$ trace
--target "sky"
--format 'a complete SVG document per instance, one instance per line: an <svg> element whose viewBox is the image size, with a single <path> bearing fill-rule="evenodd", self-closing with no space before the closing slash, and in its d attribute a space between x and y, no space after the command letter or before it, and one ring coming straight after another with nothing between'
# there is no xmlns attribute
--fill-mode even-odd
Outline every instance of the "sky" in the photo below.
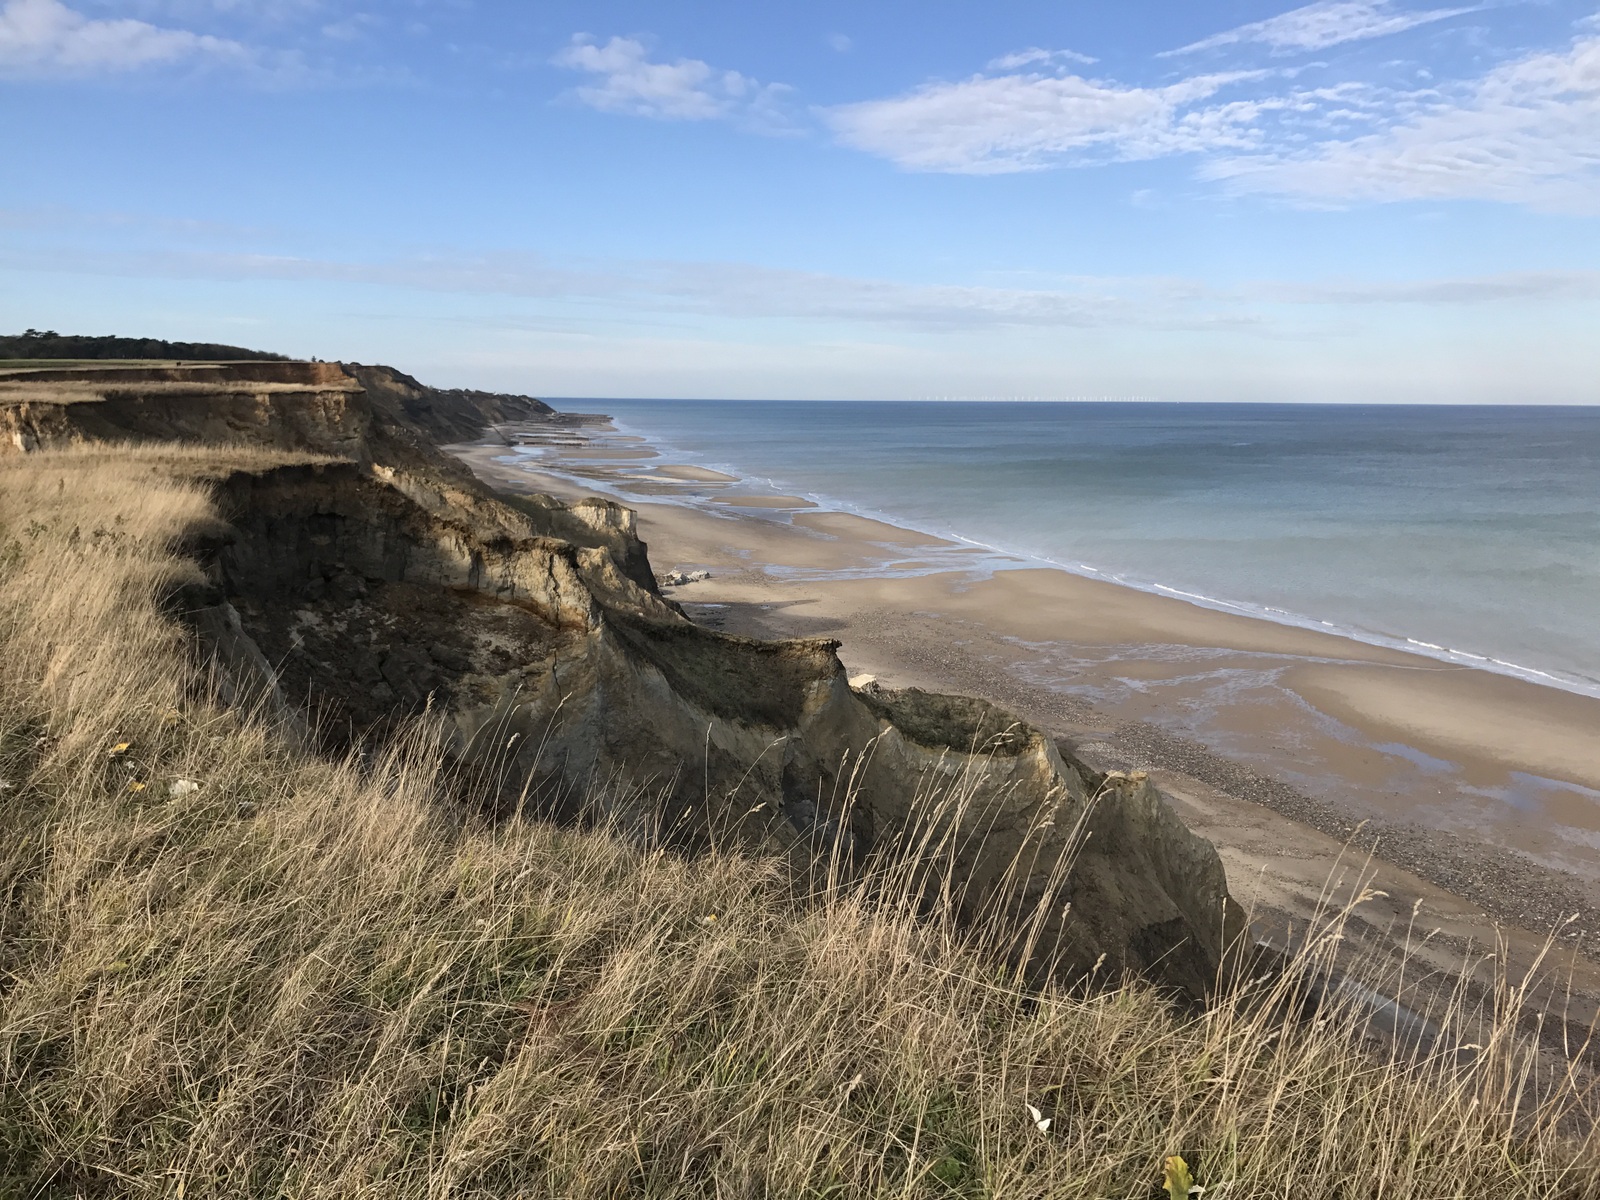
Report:
<svg viewBox="0 0 1600 1200"><path fill-rule="evenodd" d="M389 363L430 382L563 397L860 398L1104 397L1210 401L1600 403L1600 11L1595 1L1123 0L1119 3L628 0L0 0L0 327L222 341L307 357Z"/></svg>

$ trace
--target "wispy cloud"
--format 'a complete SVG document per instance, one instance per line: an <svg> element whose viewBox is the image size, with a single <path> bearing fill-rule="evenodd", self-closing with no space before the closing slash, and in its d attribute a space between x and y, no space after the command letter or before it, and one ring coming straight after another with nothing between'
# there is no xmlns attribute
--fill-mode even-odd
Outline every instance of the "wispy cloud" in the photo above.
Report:
<svg viewBox="0 0 1600 1200"><path fill-rule="evenodd" d="M1556 210L1600 213L1600 35L1578 39L1567 52L1534 54L1494 69L1477 81L1438 93L1382 130L1349 139L1323 141L1306 149L1227 156L1206 166L1201 174L1238 190L1279 194L1317 203L1460 199L1492 200Z"/></svg>
<svg viewBox="0 0 1600 1200"><path fill-rule="evenodd" d="M788 269L744 262L561 259L523 252L448 252L373 260L208 248L216 236L234 243L261 240L248 232L195 228L188 222L153 221L121 214L0 212L0 231L16 231L0 241L0 268L153 279L236 281L280 280L552 302L562 320L692 324L702 319L791 322L953 335L1002 330L1130 329L1229 332L1265 337L1318 336L1329 309L1388 305L1448 307L1527 303L1593 303L1600 300L1600 272L1575 270L1409 280L1258 281L1220 288L1194 278L1158 276L1040 276L975 283L926 283ZM106 240L107 231L145 235Z"/></svg>
<svg viewBox="0 0 1600 1200"><path fill-rule="evenodd" d="M882 156L910 170L987 174L1034 170L1054 165L1152 158L1174 153L1223 148L1246 149L1257 143L1249 128L1260 110L1252 101L1203 104L1228 86L1265 77L1265 72L1230 72L1198 76L1160 87L1125 86L1071 74L1036 71L976 75L962 81L930 83L900 96L823 109L823 117L843 144ZM1010 61L1038 62L1028 52Z"/></svg>
<svg viewBox="0 0 1600 1200"><path fill-rule="evenodd" d="M1586 32L1563 50L1532 53L1467 81L1433 81L1409 91L1352 80L1311 87L1294 84L1299 71L1263 70L1199 74L1160 86L1138 86L1071 73L1056 52L1026 51L995 61L988 71L957 82L931 82L904 94L819 110L839 142L916 171L986 174L1096 165L1186 154L1200 155L1197 176L1238 193L1271 194L1309 205L1477 199L1558 211L1600 213L1600 33ZM1285 17L1338 10L1381 15L1372 5L1341 2L1296 10ZM1322 45L1335 35L1330 28L1306 21L1297 44ZM1411 23L1464 9L1406 14ZM1284 42L1292 36L1285 25L1270 35Z"/></svg>
<svg viewBox="0 0 1600 1200"><path fill-rule="evenodd" d="M1069 49L1051 50L1034 47L1026 50L1009 53L989 62L986 69L992 71L1011 71L1032 65L1047 64L1059 66L1068 63L1093 66L1099 59Z"/></svg>
<svg viewBox="0 0 1600 1200"><path fill-rule="evenodd" d="M1338 44L1396 34L1415 27L1480 10L1481 6L1415 11L1400 10L1387 0L1321 0L1261 21L1249 23L1158 55L1164 57L1199 52L1236 44L1247 43L1267 45L1275 54L1318 51Z"/></svg>
<svg viewBox="0 0 1600 1200"><path fill-rule="evenodd" d="M249 52L238 42L179 29L163 28L137 19L92 19L56 0L8 0L0 10L0 77L79 76L121 72L185 62L246 61Z"/></svg>
<svg viewBox="0 0 1600 1200"><path fill-rule="evenodd" d="M663 120L735 120L762 131L777 132L789 124L781 109L790 88L781 84L763 84L739 71L718 69L701 60L681 58L671 62L651 62L646 46L635 38L613 37L602 45L588 35L579 34L553 59L556 65L589 73L596 81L576 88L573 93L583 104L604 112Z"/></svg>
<svg viewBox="0 0 1600 1200"><path fill-rule="evenodd" d="M1245 290L1250 294L1269 301L1319 305L1414 305L1443 306L1477 305L1525 301L1600 300L1600 271L1587 270L1509 271L1486 276L1375 282L1354 280L1313 283L1274 282L1257 284Z"/></svg>
<svg viewBox="0 0 1600 1200"><path fill-rule="evenodd" d="M346 42L356 42L368 37L380 28L383 23L381 19L371 13L357 12L338 20L321 25L321 33L326 37L335 41Z"/></svg>
<svg viewBox="0 0 1600 1200"><path fill-rule="evenodd" d="M529 253L444 254L375 261L189 248L145 248L46 245L36 236L0 246L0 268L129 277L240 281L269 279L358 285L447 293L557 301L567 316L619 313L673 319L702 317L835 323L951 333L1009 328L1079 329L1115 326L1172 329L1255 329L1262 323L1255 313L1193 281L1163 278L1061 278L1036 287L917 283L778 268L739 262L651 261L565 261ZM0 210L0 230L8 224Z"/></svg>

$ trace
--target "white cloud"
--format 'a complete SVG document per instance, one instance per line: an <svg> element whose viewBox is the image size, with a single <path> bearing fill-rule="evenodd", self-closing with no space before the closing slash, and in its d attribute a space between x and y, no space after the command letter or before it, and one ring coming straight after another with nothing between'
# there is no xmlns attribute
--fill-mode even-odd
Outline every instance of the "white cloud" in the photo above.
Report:
<svg viewBox="0 0 1600 1200"><path fill-rule="evenodd" d="M131 70L187 60L246 58L245 48L236 42L182 30L163 28L135 19L92 19L56 0L8 0L0 10L0 76L82 75Z"/></svg>
<svg viewBox="0 0 1600 1200"><path fill-rule="evenodd" d="M360 41L378 29L382 24L381 19L370 13L358 12L340 20L324 24L321 28L322 35L334 41L349 42Z"/></svg>
<svg viewBox="0 0 1600 1200"><path fill-rule="evenodd" d="M1477 199L1523 204L1547 209L1600 212L1600 37L1579 38L1568 52L1535 54L1497 68L1475 82L1436 97L1381 131L1345 140L1325 141L1305 151L1235 155L1207 165L1202 176L1224 181L1235 190L1275 193L1317 202Z"/></svg>
<svg viewBox="0 0 1600 1200"><path fill-rule="evenodd" d="M832 49L839 53L846 53L852 50L854 46L853 40L848 35L841 33L834 33L829 36L828 43Z"/></svg>
<svg viewBox="0 0 1600 1200"><path fill-rule="evenodd" d="M1197 174L1237 192L1275 194L1312 204L1477 199L1563 211L1600 213L1600 34L1586 33L1565 50L1535 53L1492 69L1477 79L1401 90L1351 80L1317 87L1276 86L1299 72L1259 71L1199 75L1161 86L1140 87L1049 68L978 74L960 82L931 82L902 95L820 110L840 142L913 170L985 174L1093 165L1190 153L1206 156ZM992 63L991 68L1059 62L1053 52L1027 50ZM1272 81L1223 99L1223 89Z"/></svg>
<svg viewBox="0 0 1600 1200"><path fill-rule="evenodd" d="M1049 50L1035 47L1002 56L989 62L986 68L991 71L1011 71L1035 64L1045 64L1058 65L1070 62L1085 65L1093 65L1099 59L1071 50Z"/></svg>
<svg viewBox="0 0 1600 1200"><path fill-rule="evenodd" d="M597 82L573 89L578 100L600 111L663 120L698 120L735 119L771 131L782 126L781 99L790 90L784 85L765 85L737 71L715 69L702 60L679 59L674 62L650 62L645 44L634 38L613 37L603 45L580 33L553 60L557 65L595 75Z"/></svg>
<svg viewBox="0 0 1600 1200"><path fill-rule="evenodd" d="M1180 152L1226 147L1243 150L1256 144L1249 127L1259 114L1259 105L1248 101L1203 106L1199 104L1231 84L1264 77L1265 72L1234 72L1193 77L1161 88L1131 87L1069 75L1035 73L974 76L958 83L931 83L899 97L838 106L822 113L842 143L881 156L912 170L986 174L1032 170L1062 163L1144 159Z"/></svg>
<svg viewBox="0 0 1600 1200"><path fill-rule="evenodd" d="M1269 46L1275 53L1316 51L1346 42L1385 36L1444 19L1477 11L1481 6L1409 12L1397 9L1387 0L1321 0L1264 20L1237 27L1174 50L1162 52L1159 58L1213 49L1238 43L1257 43Z"/></svg>

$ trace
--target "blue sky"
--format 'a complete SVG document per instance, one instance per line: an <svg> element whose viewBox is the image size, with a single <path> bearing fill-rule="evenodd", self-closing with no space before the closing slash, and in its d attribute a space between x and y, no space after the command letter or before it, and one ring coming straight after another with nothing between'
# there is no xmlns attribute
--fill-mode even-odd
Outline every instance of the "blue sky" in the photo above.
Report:
<svg viewBox="0 0 1600 1200"><path fill-rule="evenodd" d="M0 325L230 341L302 355L390 362L429 380L565 396L860 397L1105 395L1204 400L1600 403L1600 13L1595 3L1368 0L1064 3L496 3L488 0L0 0Z"/></svg>

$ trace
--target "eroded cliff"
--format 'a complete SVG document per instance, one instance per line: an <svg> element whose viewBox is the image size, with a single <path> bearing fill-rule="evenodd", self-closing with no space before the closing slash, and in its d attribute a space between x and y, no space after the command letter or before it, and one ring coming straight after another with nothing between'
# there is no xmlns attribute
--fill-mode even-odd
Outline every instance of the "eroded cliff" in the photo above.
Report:
<svg viewBox="0 0 1600 1200"><path fill-rule="evenodd" d="M1207 992L1234 924L1216 851L1184 828L1145 778L1097 775L1038 732L981 701L850 688L831 641L756 642L700 629L657 593L627 510L598 499L579 506L495 497L431 447L504 419L537 415L526 399L434 391L385 368L342 369L325 364L247 364L225 378L110 379L102 373L0 383L0 413L16 450L88 440L242 441L332 455L344 460L222 474L216 492L226 526L195 531L192 549L206 576L176 601L223 667L224 688L235 698L266 701L306 738L336 749L362 745L428 707L447 722L459 771L487 804L560 818L607 817L624 830L686 846L737 844L787 856L799 879L899 863L909 903L946 893L966 920L1006 929L1033 971L1070 978L1131 968L1192 996Z"/></svg>

